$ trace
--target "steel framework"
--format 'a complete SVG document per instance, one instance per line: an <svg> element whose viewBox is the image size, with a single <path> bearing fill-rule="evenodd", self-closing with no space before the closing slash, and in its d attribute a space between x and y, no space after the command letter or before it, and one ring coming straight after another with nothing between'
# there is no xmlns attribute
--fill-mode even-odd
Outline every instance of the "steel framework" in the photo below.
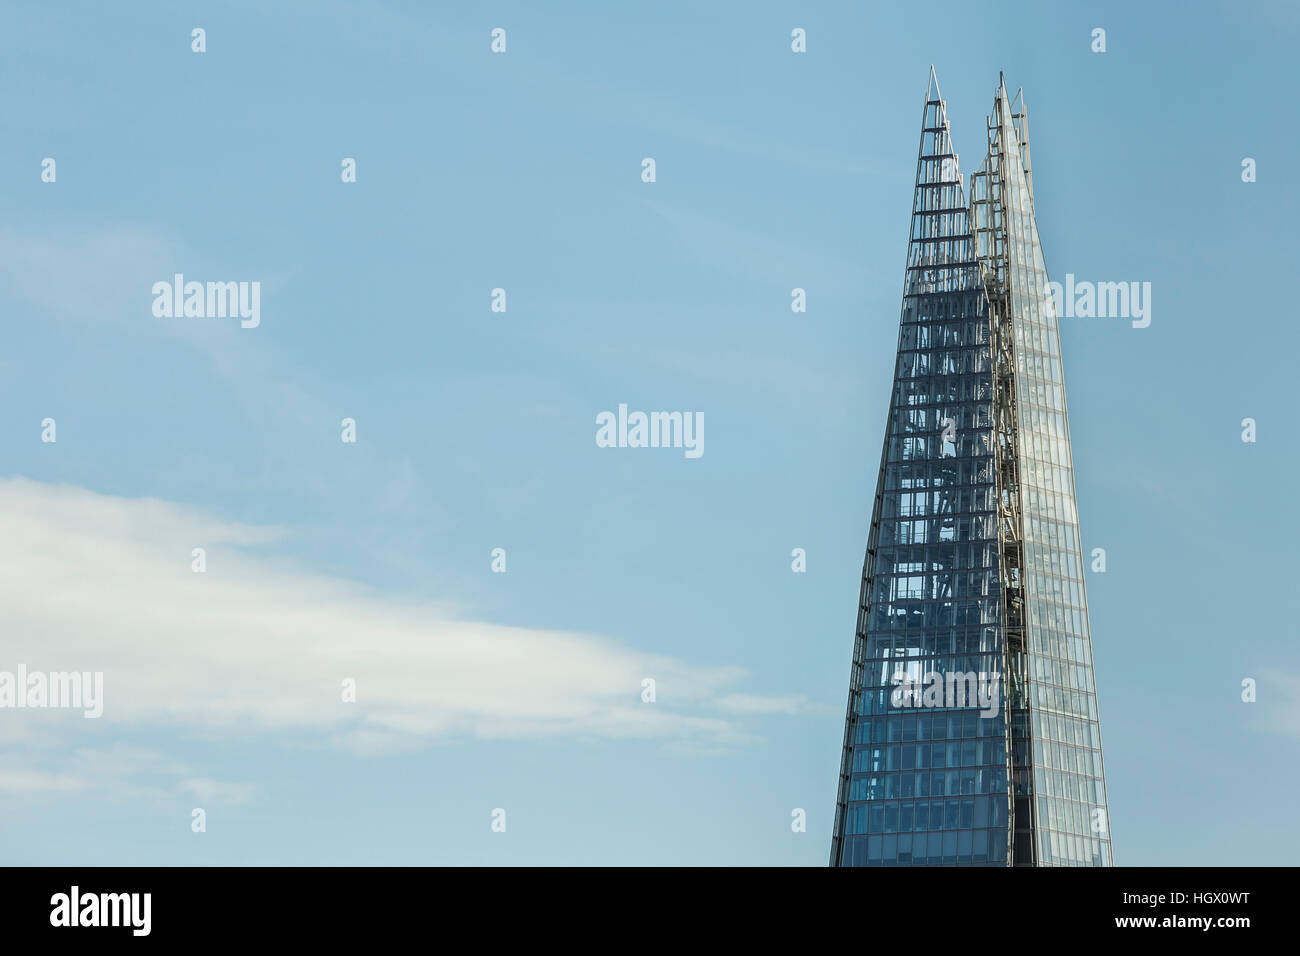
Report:
<svg viewBox="0 0 1300 956"><path fill-rule="evenodd" d="M1001 76L987 123L988 155L972 178L968 205L943 101L932 66L924 103L896 369L860 590L831 853L831 865L1108 865L1111 861L1105 790L1057 325L1035 221L1026 109L1021 92L1011 101ZM929 668L950 673L976 661L1004 679L1003 709L995 718L952 703L919 713L890 693L891 684Z"/></svg>

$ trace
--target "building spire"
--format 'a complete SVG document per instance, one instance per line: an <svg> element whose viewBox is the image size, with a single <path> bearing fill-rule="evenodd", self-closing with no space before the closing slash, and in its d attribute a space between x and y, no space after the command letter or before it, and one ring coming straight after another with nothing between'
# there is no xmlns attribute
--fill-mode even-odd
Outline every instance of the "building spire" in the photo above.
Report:
<svg viewBox="0 0 1300 956"><path fill-rule="evenodd" d="M929 75L918 154L908 261L907 294L963 290L979 286L958 156L953 148L945 105L940 96L937 78L932 64Z"/></svg>
<svg viewBox="0 0 1300 956"><path fill-rule="evenodd" d="M1000 73L984 163L968 182L973 203L968 206L933 65L926 91L892 389L858 599L830 860L834 866L904 866L1111 865L1112 853L1058 328L1032 204L1023 98L1010 102ZM1001 679L991 713L964 696L937 701L915 688L976 664L980 673ZM919 754L894 756L893 740L962 738L963 770L940 783ZM970 747L978 766L964 769Z"/></svg>
<svg viewBox="0 0 1300 956"><path fill-rule="evenodd" d="M933 64L930 64L929 79L926 94L926 102L941 102L941 95L936 73Z"/></svg>

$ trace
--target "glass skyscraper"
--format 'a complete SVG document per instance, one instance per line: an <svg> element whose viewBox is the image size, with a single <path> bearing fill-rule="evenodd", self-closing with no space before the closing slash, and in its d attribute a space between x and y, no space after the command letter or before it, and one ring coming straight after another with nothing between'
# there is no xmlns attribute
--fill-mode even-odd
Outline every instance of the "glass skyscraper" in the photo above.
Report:
<svg viewBox="0 0 1300 956"><path fill-rule="evenodd" d="M1011 102L1000 79L988 123L988 153L966 192L933 68L924 106L895 373L861 585L831 856L831 865L1110 866L1111 844L1057 320L1035 222L1026 108L1019 94Z"/></svg>

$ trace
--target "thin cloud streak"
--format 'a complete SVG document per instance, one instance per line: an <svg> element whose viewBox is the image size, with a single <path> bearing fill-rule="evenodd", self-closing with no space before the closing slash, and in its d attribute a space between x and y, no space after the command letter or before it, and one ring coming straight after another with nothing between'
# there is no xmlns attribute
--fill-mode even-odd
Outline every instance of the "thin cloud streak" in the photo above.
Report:
<svg viewBox="0 0 1300 956"><path fill-rule="evenodd" d="M360 751L403 749L447 738L628 738L716 746L737 745L754 739L734 719L717 716L716 699L744 676L740 668L699 666L587 634L506 626L460 618L450 605L403 603L352 583L286 565L262 550L287 532L223 521L189 507L13 478L0 480L0 599L8 613L1 667L104 672L104 715L94 722L68 711L30 710L7 712L9 749L60 740L83 743L88 733L150 729L232 738L317 735L320 741ZM641 701L643 679L654 678L661 702ZM206 573L191 570L192 548L206 548ZM356 681L356 703L342 701L343 681ZM16 777L9 789L36 782ZM190 768L186 779L204 779Z"/></svg>

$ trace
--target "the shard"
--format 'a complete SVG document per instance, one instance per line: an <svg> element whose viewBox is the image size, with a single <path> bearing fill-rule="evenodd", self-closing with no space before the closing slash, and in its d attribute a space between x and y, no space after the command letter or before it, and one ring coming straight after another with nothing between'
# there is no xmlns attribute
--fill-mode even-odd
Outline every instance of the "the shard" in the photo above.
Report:
<svg viewBox="0 0 1300 956"><path fill-rule="evenodd" d="M1058 329L1035 219L1026 112L1020 94L1011 102L1000 79L988 124L988 153L966 192L933 68L924 107L894 380L861 584L831 856L832 866L940 865L955 866L1111 865L1111 843Z"/></svg>

